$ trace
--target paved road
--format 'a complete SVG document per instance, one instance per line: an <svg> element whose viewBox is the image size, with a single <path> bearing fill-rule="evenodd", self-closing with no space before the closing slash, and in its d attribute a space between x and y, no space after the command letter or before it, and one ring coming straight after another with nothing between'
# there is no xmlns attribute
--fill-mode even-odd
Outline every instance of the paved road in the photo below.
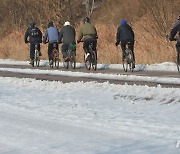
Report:
<svg viewBox="0 0 180 154"><path fill-rule="evenodd" d="M45 80L54 81L52 80L58 81L62 81L63 83L72 82L82 81L86 82L91 81L104 82L109 81L110 83L119 84L124 84L126 83L130 85L134 85L134 84L138 85L142 85L155 86L159 85L159 83L143 81L129 81L123 80L123 81L112 79L111 80L107 79L99 79L83 77L75 77L65 76L55 75L51 75L45 74L47 75L41 74L27 74L14 72L0 71L0 76L7 77L27 78L34 78L38 80ZM136 71L132 73L133 72L124 72L123 70L109 69L99 69L96 71L89 71L84 68L79 68L75 70L71 69L70 70L74 72L82 72L101 73L112 74L131 75L145 76L156 77L168 77L179 78L180 80L180 74L177 72L172 72L148 71ZM37 68L38 67L33 67L26 65L8 65L2 64L1 63L0 68L12 68L31 69L37 69ZM180 88L180 84L171 84L161 83L161 86L164 87L169 87ZM46 67L39 67L38 69L45 70L53 70L49 67L45 66ZM64 68L59 68L59 70L67 71L69 71Z"/></svg>

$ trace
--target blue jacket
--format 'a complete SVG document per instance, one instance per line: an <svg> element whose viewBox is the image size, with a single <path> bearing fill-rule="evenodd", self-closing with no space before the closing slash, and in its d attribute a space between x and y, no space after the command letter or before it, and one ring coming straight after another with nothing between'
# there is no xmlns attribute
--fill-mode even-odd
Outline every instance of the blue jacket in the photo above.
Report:
<svg viewBox="0 0 180 154"><path fill-rule="evenodd" d="M59 36L59 32L57 28L50 26L52 27L49 27L46 31L45 35L43 39L43 43L47 43L46 42L48 38L48 42L51 43L59 43L60 37Z"/></svg>

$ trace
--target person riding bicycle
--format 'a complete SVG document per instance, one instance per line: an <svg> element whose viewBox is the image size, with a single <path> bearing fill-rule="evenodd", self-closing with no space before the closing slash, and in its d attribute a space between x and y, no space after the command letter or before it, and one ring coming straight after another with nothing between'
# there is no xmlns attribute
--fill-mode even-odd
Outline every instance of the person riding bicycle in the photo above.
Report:
<svg viewBox="0 0 180 154"><path fill-rule="evenodd" d="M169 40L172 41L177 41L176 45L176 49L179 54L180 52L180 16L179 14L178 19L174 26L171 30L169 37ZM175 37L178 32L178 38L177 39L173 38Z"/></svg>
<svg viewBox="0 0 180 154"><path fill-rule="evenodd" d="M76 50L76 43L75 38L76 34L75 29L71 26L69 21L67 21L64 23L64 27L61 29L60 34L60 42L63 42L62 46L62 54L65 62L68 61L69 57L68 59L68 54L67 52L69 48L73 48L71 49ZM63 38L63 41L62 40Z"/></svg>
<svg viewBox="0 0 180 154"><path fill-rule="evenodd" d="M25 44L30 43L30 64L32 65L34 60L35 48L36 43L37 45L37 49L39 50L40 54L39 56L43 56L42 55L40 51L40 43L42 43L42 33L39 28L38 28L33 20L32 21L31 19L30 24L25 33L24 40L25 43L27 43Z"/></svg>
<svg viewBox="0 0 180 154"><path fill-rule="evenodd" d="M133 55L134 62L133 67L134 69L135 67L135 63L134 48L134 33L131 27L129 26L131 25L128 25L126 20L122 19L124 20L121 20L120 25L117 30L116 37L116 41L115 45L118 46L121 41L121 47L123 55L124 58L125 56L126 45L129 43L131 51L132 51Z"/></svg>
<svg viewBox="0 0 180 154"><path fill-rule="evenodd" d="M59 51L58 44L60 41L58 40L60 40L58 28L57 30L56 26L55 28L53 23L51 20L48 24L48 28L47 29L44 37L43 38L43 42L45 45L48 40L48 53L49 61L49 65L52 65L53 62L52 51L54 47L55 44L55 49L56 47L57 51Z"/></svg>
<svg viewBox="0 0 180 154"><path fill-rule="evenodd" d="M83 23L84 21L84 25L81 28L79 32L78 39L77 38L77 43L80 43L81 42L81 38L82 39L84 43L83 42L83 47L85 54L85 58L86 60L89 56L90 55L88 50L89 50L88 48L90 43L93 43L93 49L96 53L97 55L97 49L96 51L97 44L97 40L98 36L97 35L97 31L94 25L91 24L90 18L86 17L85 19L84 17Z"/></svg>

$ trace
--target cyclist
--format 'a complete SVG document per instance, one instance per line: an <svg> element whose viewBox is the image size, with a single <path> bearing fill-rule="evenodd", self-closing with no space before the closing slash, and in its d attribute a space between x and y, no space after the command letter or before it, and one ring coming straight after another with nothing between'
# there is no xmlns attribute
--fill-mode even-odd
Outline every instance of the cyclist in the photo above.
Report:
<svg viewBox="0 0 180 154"><path fill-rule="evenodd" d="M52 51L54 47L54 43L57 50L58 52L59 50L58 46L59 40L59 32L57 28L53 26L55 25L54 24L51 20L48 24L48 28L47 29L44 37L43 38L43 42L45 45L48 40L48 53L49 61L49 65L52 65L53 61L52 59L53 59L52 55Z"/></svg>
<svg viewBox="0 0 180 154"><path fill-rule="evenodd" d="M28 63L32 65L33 63L35 51L35 44L39 45L37 47L39 51L40 51L40 43L42 43L42 33L39 28L38 28L33 20L32 21L31 19L30 24L25 33L24 40L26 44L29 43L30 43L30 63ZM41 52L40 52L40 56L42 56Z"/></svg>
<svg viewBox="0 0 180 154"><path fill-rule="evenodd" d="M121 41L121 48L123 53L123 57L125 57L125 53L126 45L129 41L130 45L130 48L133 54L134 63L133 64L133 68L135 68L135 63L134 48L134 33L132 29L127 23L127 21L123 19L122 21L121 19L120 25L117 30L116 37L116 41L115 45L118 46Z"/></svg>
<svg viewBox="0 0 180 154"><path fill-rule="evenodd" d="M178 19L171 31L169 36L169 40L172 41L177 41L176 45L176 49L179 54L180 50L180 16L179 14ZM177 33L178 33L178 38L176 39L174 38Z"/></svg>
<svg viewBox="0 0 180 154"><path fill-rule="evenodd" d="M76 34L75 29L71 26L69 21L67 21L64 23L64 27L61 29L60 34L60 42L63 42L62 46L62 53L64 60L64 61L68 61L68 58L67 51L70 46L73 46L74 50L76 47L76 43L75 38ZM62 40L63 38L63 41Z"/></svg>
<svg viewBox="0 0 180 154"><path fill-rule="evenodd" d="M78 36L77 43L80 43L81 39L83 39L83 47L85 54L85 59L87 59L88 58L90 54L89 55L88 47L90 43L93 43L93 49L96 53L97 55L96 45L97 47L97 40L98 36L97 35L97 31L94 25L91 24L90 18L86 17L86 19L85 17L83 21L84 25L81 28Z"/></svg>

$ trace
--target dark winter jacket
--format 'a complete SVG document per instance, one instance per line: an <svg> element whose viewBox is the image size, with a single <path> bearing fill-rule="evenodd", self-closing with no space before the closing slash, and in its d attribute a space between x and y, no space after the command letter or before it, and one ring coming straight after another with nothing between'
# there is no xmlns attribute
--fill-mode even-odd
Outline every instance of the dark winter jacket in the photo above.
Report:
<svg viewBox="0 0 180 154"><path fill-rule="evenodd" d="M75 43L75 38L76 34L75 30L72 26L68 25L67 25L63 27L60 32L60 42L64 42L63 43L63 44L67 44L67 45L72 42ZM63 41L62 40L63 38Z"/></svg>
<svg viewBox="0 0 180 154"><path fill-rule="evenodd" d="M42 43L42 33L39 28L38 28L34 26L35 27L29 27L26 31L24 38L25 43L29 43L27 42L34 43ZM29 40L28 38L29 36Z"/></svg>
<svg viewBox="0 0 180 154"><path fill-rule="evenodd" d="M58 29L52 26L50 27L46 30L46 31L45 35L43 39L43 43L46 43L47 39L49 43L59 43L59 33Z"/></svg>
<svg viewBox="0 0 180 154"><path fill-rule="evenodd" d="M79 42L83 37L83 40L91 39L92 38L96 39L98 36L97 37L97 32L95 26L90 23L85 23L81 28L79 32L78 39Z"/></svg>
<svg viewBox="0 0 180 154"><path fill-rule="evenodd" d="M172 29L170 33L170 40L173 41L176 34L178 33L178 40L176 41L180 42L180 21L178 22L176 22L176 23Z"/></svg>
<svg viewBox="0 0 180 154"><path fill-rule="evenodd" d="M131 27L127 24L123 24L119 26L117 30L116 38L116 42L119 43L121 42L119 41L134 41L134 33Z"/></svg>

